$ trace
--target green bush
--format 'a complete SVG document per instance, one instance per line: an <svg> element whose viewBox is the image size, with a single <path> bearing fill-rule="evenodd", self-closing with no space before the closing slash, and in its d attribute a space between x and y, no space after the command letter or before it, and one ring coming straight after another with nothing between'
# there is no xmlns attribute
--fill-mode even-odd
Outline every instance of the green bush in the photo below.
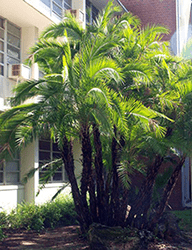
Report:
<svg viewBox="0 0 192 250"><path fill-rule="evenodd" d="M73 225L78 223L76 219L77 215L75 211L75 208L74 203L72 197L68 196L62 197L64 196L62 196L57 199L56 198L55 204L56 202L57 206L61 211L61 218L60 218L58 226L64 226Z"/></svg>
<svg viewBox="0 0 192 250"><path fill-rule="evenodd" d="M36 205L32 203L23 203L18 205L16 209L13 209L7 216L6 212L0 212L0 238L4 237L3 236L3 229L5 228L20 229L24 229L40 231L44 228L52 228L60 226L65 226L77 224L76 215L73 200L71 196L60 196L52 202L48 202L42 205Z"/></svg>
<svg viewBox="0 0 192 250"><path fill-rule="evenodd" d="M58 226L64 226L77 224L76 217L76 215L73 201L71 197L67 197L61 196L54 201L50 203L45 203L47 204L42 205L42 212L44 220L44 226L45 228L50 227L52 228Z"/></svg>
<svg viewBox="0 0 192 250"><path fill-rule="evenodd" d="M36 205L32 203L21 203L23 204L19 204L17 208L11 211L12 212L8 215L8 219L10 227L14 229L17 228L21 228L30 229L38 231L42 230L44 228L43 219L41 211L41 207Z"/></svg>
<svg viewBox="0 0 192 250"><path fill-rule="evenodd" d="M7 213L5 211L1 211L3 212L0 212L0 226L2 229L7 227L8 226Z"/></svg>
<svg viewBox="0 0 192 250"><path fill-rule="evenodd" d="M8 223L7 216L6 212L2 211L1 213L0 211L0 240L2 240L5 236L3 232L3 228L4 229L8 227Z"/></svg>

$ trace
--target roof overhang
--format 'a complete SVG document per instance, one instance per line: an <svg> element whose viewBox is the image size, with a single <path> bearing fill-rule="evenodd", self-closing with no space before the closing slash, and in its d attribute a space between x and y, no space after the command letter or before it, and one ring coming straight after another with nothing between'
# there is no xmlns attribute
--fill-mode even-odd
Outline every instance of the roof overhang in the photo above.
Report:
<svg viewBox="0 0 192 250"><path fill-rule="evenodd" d="M34 26L38 28L40 32L44 30L45 28L46 27L52 23L52 20L51 20L41 13L35 8L28 3L27 0L1 0L0 3L1 6L0 11L0 16L1 16L7 19L20 27L27 27Z"/></svg>

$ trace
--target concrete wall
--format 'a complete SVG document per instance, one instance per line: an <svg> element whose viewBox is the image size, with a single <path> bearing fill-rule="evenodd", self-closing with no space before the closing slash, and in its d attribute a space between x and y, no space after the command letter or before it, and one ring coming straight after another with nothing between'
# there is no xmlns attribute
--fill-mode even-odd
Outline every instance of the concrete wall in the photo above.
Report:
<svg viewBox="0 0 192 250"><path fill-rule="evenodd" d="M22 150L21 155L21 168L20 166L21 180L22 180L29 171L35 168L38 168L38 141L34 141L34 142L30 144L25 148ZM25 194L24 197L26 202L31 202L35 201L35 197L38 190L39 178L37 170L33 177L28 180L28 181L24 186L25 190Z"/></svg>
<svg viewBox="0 0 192 250"><path fill-rule="evenodd" d="M16 205L20 203L23 201L24 201L24 186L22 185L1 185L0 188L0 202L1 200L0 207L0 211L3 210L10 211L14 208L18 206Z"/></svg>

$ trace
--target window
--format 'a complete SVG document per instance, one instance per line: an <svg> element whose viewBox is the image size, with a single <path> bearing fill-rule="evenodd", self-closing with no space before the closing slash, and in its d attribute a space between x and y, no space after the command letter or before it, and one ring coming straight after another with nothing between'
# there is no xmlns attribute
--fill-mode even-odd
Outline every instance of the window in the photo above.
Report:
<svg viewBox="0 0 192 250"><path fill-rule="evenodd" d="M19 182L20 171L19 166L19 155L17 154L15 154L14 158L7 161L3 160L0 160L0 184L18 184Z"/></svg>
<svg viewBox="0 0 192 250"><path fill-rule="evenodd" d="M51 9L51 14L55 14L60 18L64 17L63 16L63 11L67 9L71 9L72 7L72 0L39 0L43 3L48 7Z"/></svg>
<svg viewBox="0 0 192 250"><path fill-rule="evenodd" d="M61 153L57 145L57 143L53 143L51 140L47 139L40 139L39 142L39 162L40 166L44 165L47 163L55 160L61 158ZM40 182L44 176L45 177L48 170L53 170L54 168L58 168L54 171L54 175L50 178L49 182L63 182L67 180L67 179L63 164L62 166L57 166L56 164L45 167L39 171L39 176Z"/></svg>
<svg viewBox="0 0 192 250"><path fill-rule="evenodd" d="M86 18L86 22L92 24L93 21L97 18L99 11L89 0L87 0L86 3L86 11L87 9Z"/></svg>
<svg viewBox="0 0 192 250"><path fill-rule="evenodd" d="M12 64L20 64L20 46L21 36L21 32L20 28L16 26L8 21L2 18L0 18L0 75L6 75L5 69L5 65Z"/></svg>

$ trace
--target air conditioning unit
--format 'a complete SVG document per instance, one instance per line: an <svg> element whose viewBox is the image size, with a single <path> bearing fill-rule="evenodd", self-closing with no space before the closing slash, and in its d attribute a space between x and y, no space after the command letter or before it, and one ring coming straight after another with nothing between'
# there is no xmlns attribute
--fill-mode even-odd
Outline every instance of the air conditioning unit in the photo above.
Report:
<svg viewBox="0 0 192 250"><path fill-rule="evenodd" d="M69 12L76 17L76 19L82 23L85 21L84 14L84 12L79 9L69 9L71 10L66 10L66 12Z"/></svg>
<svg viewBox="0 0 192 250"><path fill-rule="evenodd" d="M18 78L22 78L26 80L29 80L31 77L31 71L30 67L27 66L23 64L19 64L11 65L12 64L8 65L8 77L11 79L17 80Z"/></svg>

